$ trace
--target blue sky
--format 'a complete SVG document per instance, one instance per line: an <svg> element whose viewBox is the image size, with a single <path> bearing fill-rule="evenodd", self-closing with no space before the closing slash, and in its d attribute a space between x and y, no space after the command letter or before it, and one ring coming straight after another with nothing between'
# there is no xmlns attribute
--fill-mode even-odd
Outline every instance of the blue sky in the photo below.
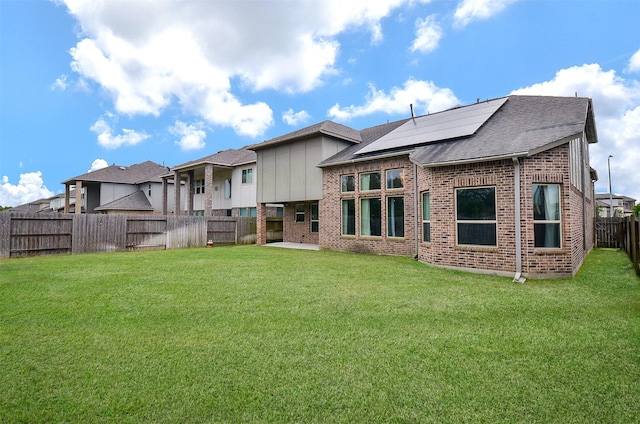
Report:
<svg viewBox="0 0 640 424"><path fill-rule="evenodd" d="M172 166L226 149L244 147L329 118L358 129L409 116L412 102L418 115L513 93L589 97L593 98L599 142L591 147L591 165L600 173L596 192L608 192L607 157L611 155L612 192L640 198L640 0L467 0L451 1L357 0L279 1L0 0L0 206L13 206L63 192L61 181L107 164L129 165L149 160Z"/></svg>

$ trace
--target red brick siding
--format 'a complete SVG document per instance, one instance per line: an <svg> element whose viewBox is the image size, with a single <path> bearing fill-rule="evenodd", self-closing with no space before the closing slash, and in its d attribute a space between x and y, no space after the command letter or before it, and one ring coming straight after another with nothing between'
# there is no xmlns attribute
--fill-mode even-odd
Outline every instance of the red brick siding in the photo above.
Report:
<svg viewBox="0 0 640 424"><path fill-rule="evenodd" d="M328 249L390 255L415 256L415 228L413 188L414 184L414 165L409 161L407 156L400 157L362 163L357 163L329 168L325 168L323 174L323 199L320 203L321 229L320 234L320 247ZM382 216L382 235L378 237L368 237L360 236L359 224L360 220L360 198L377 197L381 198ZM387 237L387 197L404 196L404 238ZM356 236L341 236L341 202L343 198L351 198L355 200L356 206ZM359 188L359 173L381 171L381 191L373 193L360 193ZM404 172L404 188L391 190L386 189L386 170L402 168ZM341 193L341 175L354 174L356 178L356 191L352 193Z"/></svg>
<svg viewBox="0 0 640 424"><path fill-rule="evenodd" d="M300 243L319 244L319 232L313 233L311 231L311 204L316 202L292 202L284 205L283 228L283 242ZM305 208L305 213L304 222L296 222L296 204L304 204ZM322 231L323 219L321 211L320 214L320 231Z"/></svg>

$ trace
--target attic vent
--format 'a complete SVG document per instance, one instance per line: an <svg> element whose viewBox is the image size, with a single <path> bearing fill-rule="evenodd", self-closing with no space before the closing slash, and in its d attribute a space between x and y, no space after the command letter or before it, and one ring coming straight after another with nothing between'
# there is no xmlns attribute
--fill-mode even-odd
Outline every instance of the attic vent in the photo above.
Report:
<svg viewBox="0 0 640 424"><path fill-rule="evenodd" d="M119 168L120 170L124 170L127 168L123 166L120 166Z"/></svg>

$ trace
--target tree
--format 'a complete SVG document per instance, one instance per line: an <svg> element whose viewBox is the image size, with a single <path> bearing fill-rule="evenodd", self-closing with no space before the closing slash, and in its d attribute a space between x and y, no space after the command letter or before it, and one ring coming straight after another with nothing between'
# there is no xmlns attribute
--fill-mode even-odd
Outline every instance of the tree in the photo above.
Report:
<svg viewBox="0 0 640 424"><path fill-rule="evenodd" d="M640 217L640 204L636 204L633 209L633 213L635 217Z"/></svg>
<svg viewBox="0 0 640 424"><path fill-rule="evenodd" d="M0 211L2 211L7 210L13 208L10 206L0 206Z"/></svg>

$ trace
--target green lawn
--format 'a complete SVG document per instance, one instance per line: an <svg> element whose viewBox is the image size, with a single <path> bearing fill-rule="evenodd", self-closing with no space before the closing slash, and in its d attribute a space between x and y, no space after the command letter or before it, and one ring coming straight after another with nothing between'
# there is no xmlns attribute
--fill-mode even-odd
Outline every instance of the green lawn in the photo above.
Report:
<svg viewBox="0 0 640 424"><path fill-rule="evenodd" d="M609 250L593 251L577 278L561 280L530 280L521 285L509 279L436 269L409 259L320 251L301 251L253 246L30 258L0 261L0 422L50 423L111 422L195 423L212 422L435 422L635 423L640 415L640 282L623 252Z"/></svg>

